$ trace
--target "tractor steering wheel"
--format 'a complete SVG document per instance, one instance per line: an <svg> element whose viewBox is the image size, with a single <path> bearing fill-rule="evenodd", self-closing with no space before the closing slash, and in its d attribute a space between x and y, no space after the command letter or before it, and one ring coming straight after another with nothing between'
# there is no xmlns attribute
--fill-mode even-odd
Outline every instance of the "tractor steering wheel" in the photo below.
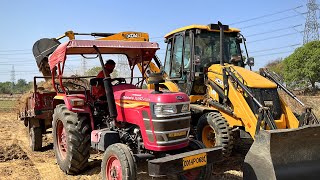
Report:
<svg viewBox="0 0 320 180"><path fill-rule="evenodd" d="M114 78L110 81L113 83L114 81L118 81L114 84L112 85L115 86L121 84L126 84L126 79L124 78Z"/></svg>

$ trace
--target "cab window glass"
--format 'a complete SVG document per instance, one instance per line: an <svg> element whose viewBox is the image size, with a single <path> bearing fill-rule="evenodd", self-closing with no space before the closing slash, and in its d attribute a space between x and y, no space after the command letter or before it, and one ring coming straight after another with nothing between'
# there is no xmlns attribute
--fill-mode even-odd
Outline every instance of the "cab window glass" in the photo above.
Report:
<svg viewBox="0 0 320 180"><path fill-rule="evenodd" d="M165 63L164 68L165 72L170 73L170 66L171 68L170 64L171 60L170 54L171 56L172 41L172 39L170 39L167 44L167 49L165 59Z"/></svg>
<svg viewBox="0 0 320 180"><path fill-rule="evenodd" d="M181 35L177 35L176 37L175 35L173 50L172 59L171 68L170 77L172 78L176 78L181 77L182 70L181 72L182 59L183 41L183 36Z"/></svg>
<svg viewBox="0 0 320 180"><path fill-rule="evenodd" d="M184 69L189 70L190 70L190 59L191 55L190 50L191 49L190 46L190 39L188 35L186 33L185 39L184 54L184 58L183 56L184 62L183 61L184 67Z"/></svg>

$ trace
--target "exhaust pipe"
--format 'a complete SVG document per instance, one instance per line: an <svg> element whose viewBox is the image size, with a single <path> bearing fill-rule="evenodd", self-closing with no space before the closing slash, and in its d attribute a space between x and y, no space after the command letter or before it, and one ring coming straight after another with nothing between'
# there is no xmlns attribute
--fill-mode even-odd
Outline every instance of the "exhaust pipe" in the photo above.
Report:
<svg viewBox="0 0 320 180"><path fill-rule="evenodd" d="M220 65L223 66L224 64L223 55L224 53L223 54L224 47L223 49L224 42L223 44L224 38L224 29L223 24L219 21L218 20L218 25L220 29Z"/></svg>
<svg viewBox="0 0 320 180"><path fill-rule="evenodd" d="M97 51L102 68L103 72L105 78L103 79L104 85L107 101L108 106L109 114L111 118L116 118L117 116L117 112L116 107L112 85L109 78L107 78L106 71L104 68L104 65L102 57L98 47L94 45L93 48Z"/></svg>

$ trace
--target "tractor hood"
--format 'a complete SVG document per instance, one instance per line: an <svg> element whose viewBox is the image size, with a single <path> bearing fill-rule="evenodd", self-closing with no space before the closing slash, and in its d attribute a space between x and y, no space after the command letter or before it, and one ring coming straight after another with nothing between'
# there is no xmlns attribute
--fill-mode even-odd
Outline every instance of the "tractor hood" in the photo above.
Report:
<svg viewBox="0 0 320 180"><path fill-rule="evenodd" d="M189 102L189 98L185 93L175 92L166 92L168 91L161 93L154 93L153 94L154 90L131 89L127 89L129 90L122 90L114 92L114 97L116 101L116 102L133 101L145 102L162 103L178 103Z"/></svg>
<svg viewBox="0 0 320 180"><path fill-rule="evenodd" d="M233 68L236 72L235 71L236 77L237 75L239 79L243 79L246 86L252 88L276 88L277 86L276 84L260 75L259 74L249 70L242 67L226 64L223 67L228 67ZM214 73L209 73L208 76L211 80L217 81L216 79L220 77L222 81L222 75L221 77L222 71L222 67L220 64L214 64L208 68L208 71Z"/></svg>

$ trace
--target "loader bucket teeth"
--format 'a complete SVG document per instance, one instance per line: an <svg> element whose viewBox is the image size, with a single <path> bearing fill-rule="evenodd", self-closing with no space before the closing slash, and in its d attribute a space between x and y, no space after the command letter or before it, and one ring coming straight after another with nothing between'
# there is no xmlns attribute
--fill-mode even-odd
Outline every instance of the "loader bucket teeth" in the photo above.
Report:
<svg viewBox="0 0 320 180"><path fill-rule="evenodd" d="M316 179L319 177L320 165L320 125L310 125L294 129L263 130L260 131L245 158L244 167L243 166L244 179L283 179Z"/></svg>

